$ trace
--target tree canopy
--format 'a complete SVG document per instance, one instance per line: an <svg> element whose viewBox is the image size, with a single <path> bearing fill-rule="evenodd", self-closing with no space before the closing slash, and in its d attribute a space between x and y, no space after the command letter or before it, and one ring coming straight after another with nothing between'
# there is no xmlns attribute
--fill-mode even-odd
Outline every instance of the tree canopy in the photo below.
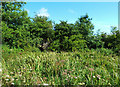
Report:
<svg viewBox="0 0 120 87"><path fill-rule="evenodd" d="M60 21L60 23L56 24L56 22L53 26L53 21L48 18L44 16L35 16L34 18L30 18L28 15L27 11L23 9L26 2L2 2L2 10L1 8L2 14L2 39L3 44L9 45L10 48L16 47L17 48L21 48L25 49L27 47L34 47L39 48L43 50L47 50L56 51L56 50L63 51L74 51L87 48L89 49L104 48L102 47L112 49L117 52L119 52L120 48L120 32L116 27L112 27L111 33L112 34L108 35L105 33L101 33L101 35L98 31L97 35L95 35L93 34L94 26L91 21L92 21L92 18L89 18L88 14L79 18L78 19L74 24L72 23L70 24L66 21Z"/></svg>

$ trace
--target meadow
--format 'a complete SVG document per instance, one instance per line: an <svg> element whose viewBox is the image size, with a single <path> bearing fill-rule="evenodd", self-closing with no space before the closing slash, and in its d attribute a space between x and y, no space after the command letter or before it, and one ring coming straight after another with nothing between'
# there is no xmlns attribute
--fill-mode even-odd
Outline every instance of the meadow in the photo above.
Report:
<svg viewBox="0 0 120 87"><path fill-rule="evenodd" d="M2 62L1 60L2 66L2 85L8 85L6 86L17 85L118 85L119 83L119 79L120 77L118 71L117 72L118 66L118 59L119 57L114 54L111 50L103 48L99 49L93 49L89 50L89 49L79 51L71 52L55 52L47 51L43 52L37 51L25 51L21 49L10 49L7 47L3 46L2 53Z"/></svg>
<svg viewBox="0 0 120 87"><path fill-rule="evenodd" d="M14 2L2 2L1 8L1 16L2 22L1 20L2 42L2 55L0 61L0 68L0 74L2 82L0 85L6 86L19 85L30 85L28 86L35 85L73 85L87 85L85 86L92 85L120 85L120 78L118 68L118 58L120 58L120 33L119 29L115 26L111 26L111 33L106 32L102 32L100 27L96 32L94 30L96 26L92 22L92 18L86 13L85 15L77 14L78 18L72 23L63 19L57 15L59 19L60 18L58 22L46 16L41 16L36 14L32 17L29 16L28 11L23 8L28 2ZM107 20L106 18L100 22ZM68 15L67 14L62 16L68 16ZM55 16L53 17L58 19ZM94 16L95 21L96 17ZM102 16L104 16L102 12ZM100 25L103 26L105 25Z"/></svg>

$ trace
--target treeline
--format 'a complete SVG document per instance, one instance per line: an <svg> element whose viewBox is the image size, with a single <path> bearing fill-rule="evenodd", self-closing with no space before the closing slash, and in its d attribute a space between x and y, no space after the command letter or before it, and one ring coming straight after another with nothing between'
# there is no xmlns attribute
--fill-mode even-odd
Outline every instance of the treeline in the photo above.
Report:
<svg viewBox="0 0 120 87"><path fill-rule="evenodd" d="M78 19L74 24L70 24L66 22L68 21L60 21L59 25L54 23L46 17L42 16L35 16L35 18L32 18L28 17L28 15L27 11L23 9L23 6L27 3L25 2L2 2L2 43L8 45L9 45L10 48L20 48L24 49L28 47L33 47L38 48L41 50L60 51L79 51L79 50L88 48L91 49L102 48L106 48L111 49L118 53L119 53L120 49L120 32L116 27L112 27L111 34L102 33L98 32L97 35L94 35L93 33L94 27L91 21L93 19L89 18L88 14L79 18Z"/></svg>

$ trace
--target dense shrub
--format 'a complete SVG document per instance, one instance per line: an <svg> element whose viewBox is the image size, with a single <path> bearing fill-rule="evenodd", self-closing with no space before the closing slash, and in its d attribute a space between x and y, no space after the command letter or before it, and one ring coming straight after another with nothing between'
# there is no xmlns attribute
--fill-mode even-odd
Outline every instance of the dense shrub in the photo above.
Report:
<svg viewBox="0 0 120 87"><path fill-rule="evenodd" d="M2 2L2 26L2 40L3 44L9 45L10 48L20 48L24 49L32 47L38 48L41 50L63 51L72 51L79 50L79 52L82 48L83 50L87 47L90 49L104 48L108 48L111 49L118 54L120 54L120 32L116 27L112 27L111 34L100 33L98 30L98 32L95 36L93 33L93 31L94 27L91 21L92 20L87 14L78 19L74 24L70 24L66 22L68 21L60 21L60 23L59 24L55 24L55 22L53 26L53 22L46 17L42 16L35 16L35 18L32 18L28 17L28 12L22 9L25 3L26 2Z"/></svg>

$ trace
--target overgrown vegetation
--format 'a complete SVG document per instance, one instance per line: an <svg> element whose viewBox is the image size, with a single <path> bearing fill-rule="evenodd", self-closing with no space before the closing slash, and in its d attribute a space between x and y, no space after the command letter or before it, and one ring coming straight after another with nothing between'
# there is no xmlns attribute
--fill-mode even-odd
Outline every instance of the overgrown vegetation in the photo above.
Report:
<svg viewBox="0 0 120 87"><path fill-rule="evenodd" d="M94 27L92 23L92 19L87 14L78 19L74 24L70 24L66 21L62 21L58 24L52 22L49 18L42 16L37 16L37 15L33 18L28 17L28 13L22 7L27 3L23 2L2 2L2 42L3 46L2 53L2 61L3 73L2 80L4 85L21 85L21 84L25 85L42 84L46 83L50 85L106 85L114 85L119 84L119 75L117 71L118 63L118 59L120 52L120 31L115 27L111 27L111 34L107 34L103 32L98 32L95 36L93 33Z"/></svg>
<svg viewBox="0 0 120 87"><path fill-rule="evenodd" d="M9 86L14 84L15 85L42 85L46 84L51 85L118 85L119 81L119 73L117 72L118 62L118 56L117 56L110 50L105 49L101 49L93 50L95 49L90 50L86 50L88 49L78 52L63 52L59 53L55 52L31 52L25 51L23 52L20 50L15 51L15 50L4 49L2 61L3 67L3 73L2 80L4 85L9 85Z"/></svg>
<svg viewBox="0 0 120 87"><path fill-rule="evenodd" d="M82 49L87 48L91 49L92 48L96 49L97 48L107 48L112 49L117 53L119 53L120 47L120 34L119 29L118 31L116 27L112 27L111 34L107 35L106 33L102 33L102 35L99 31L97 35L94 35L93 32L94 27L91 21L93 19L89 18L88 14L78 19L75 23L76 24L70 24L66 22L68 21L61 21L59 22L61 23L52 25L52 21L48 19L49 18L42 16L44 17L35 16L37 17L33 18L28 17L28 15L27 11L23 10L22 11L22 7L27 3L23 2L3 2L2 5L2 38L3 44L9 45L10 48L20 48L24 49L27 47L31 47L29 46L40 48L40 50L63 51L73 51Z"/></svg>

